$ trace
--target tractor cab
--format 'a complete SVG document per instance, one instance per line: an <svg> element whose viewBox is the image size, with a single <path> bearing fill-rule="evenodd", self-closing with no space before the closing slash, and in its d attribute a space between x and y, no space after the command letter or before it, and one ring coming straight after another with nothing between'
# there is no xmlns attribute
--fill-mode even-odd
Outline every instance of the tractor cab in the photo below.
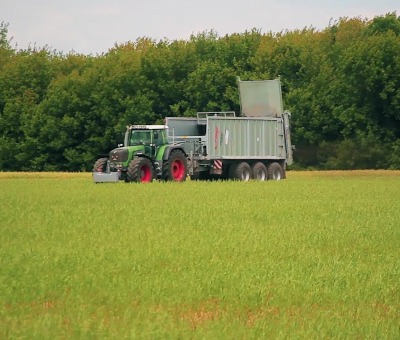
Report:
<svg viewBox="0 0 400 340"><path fill-rule="evenodd" d="M167 127L164 125L129 125L127 129L125 136L124 147L143 146L144 150L144 154L150 157L155 157L159 148L163 145L168 144L166 129Z"/></svg>

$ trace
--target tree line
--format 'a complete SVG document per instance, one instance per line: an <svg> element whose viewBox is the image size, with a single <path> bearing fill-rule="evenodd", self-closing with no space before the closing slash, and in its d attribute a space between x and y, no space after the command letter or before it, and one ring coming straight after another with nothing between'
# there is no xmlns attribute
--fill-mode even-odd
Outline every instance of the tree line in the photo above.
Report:
<svg viewBox="0 0 400 340"><path fill-rule="evenodd" d="M8 23L0 23L0 171L89 171L95 159L108 152L122 141L126 125L162 123L165 116L193 116L199 111L240 110L236 80L238 76L243 80L281 79L285 109L292 111L292 142L296 145L294 169L323 169L400 168L400 17L394 12L369 20L358 18L340 18L321 31L309 26L300 30L262 33L256 29L242 33L220 36L215 31L206 31L192 36L187 40L159 41L146 37L114 46L101 55L83 55L72 51L67 53L55 51L48 47L17 50L8 36Z"/></svg>

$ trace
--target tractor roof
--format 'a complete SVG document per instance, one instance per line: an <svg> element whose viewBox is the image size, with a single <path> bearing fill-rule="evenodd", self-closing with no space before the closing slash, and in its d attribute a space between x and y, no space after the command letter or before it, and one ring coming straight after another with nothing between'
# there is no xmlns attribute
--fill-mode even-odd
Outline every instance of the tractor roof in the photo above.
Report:
<svg viewBox="0 0 400 340"><path fill-rule="evenodd" d="M128 128L126 129L133 130L156 130L165 129L169 128L165 125L131 125L126 127Z"/></svg>

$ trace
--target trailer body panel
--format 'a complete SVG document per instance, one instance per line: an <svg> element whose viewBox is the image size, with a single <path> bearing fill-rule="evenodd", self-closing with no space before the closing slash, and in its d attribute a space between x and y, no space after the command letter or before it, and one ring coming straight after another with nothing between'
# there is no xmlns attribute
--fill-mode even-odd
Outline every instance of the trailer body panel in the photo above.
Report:
<svg viewBox="0 0 400 340"><path fill-rule="evenodd" d="M257 158L264 159L272 157L285 159L285 152L282 119L268 118L263 117L255 118L233 118L209 117L207 125L207 137L206 135L208 155L211 158Z"/></svg>

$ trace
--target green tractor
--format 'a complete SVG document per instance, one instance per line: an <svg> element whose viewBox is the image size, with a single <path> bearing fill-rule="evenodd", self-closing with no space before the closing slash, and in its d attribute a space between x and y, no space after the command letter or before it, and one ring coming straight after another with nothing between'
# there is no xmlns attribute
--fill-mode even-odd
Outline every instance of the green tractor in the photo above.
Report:
<svg viewBox="0 0 400 340"><path fill-rule="evenodd" d="M150 182L154 179L158 179L181 182L186 180L188 168L186 154L181 146L170 144L167 137L167 126L163 125L132 125L127 127L123 146L114 149L110 152L109 157L101 158L96 161L93 168L93 179L95 183L108 182L116 182L120 180L125 180L125 182Z"/></svg>

